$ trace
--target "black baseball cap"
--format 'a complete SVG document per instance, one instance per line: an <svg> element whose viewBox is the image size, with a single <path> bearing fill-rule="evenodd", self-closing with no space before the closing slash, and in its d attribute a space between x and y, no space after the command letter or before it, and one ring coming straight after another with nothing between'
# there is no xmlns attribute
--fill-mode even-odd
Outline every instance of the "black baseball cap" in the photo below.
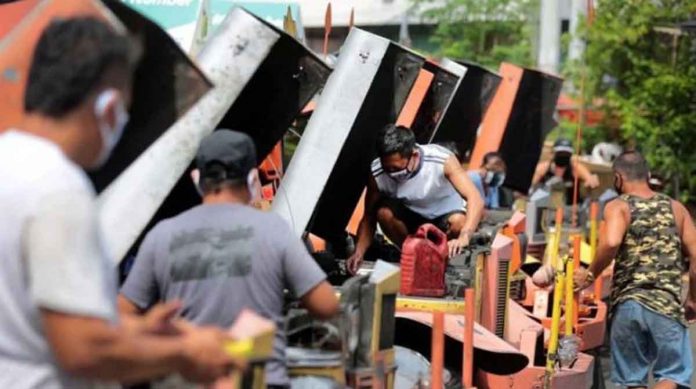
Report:
<svg viewBox="0 0 696 389"><path fill-rule="evenodd" d="M571 141L567 139L563 138L559 138L554 144L553 149L554 152L559 153L568 153L572 154L574 151L574 149Z"/></svg>
<svg viewBox="0 0 696 389"><path fill-rule="evenodd" d="M196 166L200 172L201 178L234 179L245 178L252 169L256 167L257 163L256 158L256 150L253 140L246 134L240 132L227 129L219 129L207 136L201 141L196 157Z"/></svg>

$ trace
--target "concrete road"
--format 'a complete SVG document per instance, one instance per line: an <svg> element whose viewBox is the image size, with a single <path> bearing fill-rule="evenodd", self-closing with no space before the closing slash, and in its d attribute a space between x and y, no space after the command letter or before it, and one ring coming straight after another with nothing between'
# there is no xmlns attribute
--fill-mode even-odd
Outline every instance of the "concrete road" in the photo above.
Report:
<svg viewBox="0 0 696 389"><path fill-rule="evenodd" d="M616 387L611 383L610 378L611 369L610 365L609 348L605 346L600 351L599 357L597 362L601 364L600 368L603 382L595 386L595 388L602 389L600 388L612 389ZM690 335L692 347L692 354L696 362L696 325L692 325L690 328ZM693 374L691 384L693 389L696 389L696 374Z"/></svg>

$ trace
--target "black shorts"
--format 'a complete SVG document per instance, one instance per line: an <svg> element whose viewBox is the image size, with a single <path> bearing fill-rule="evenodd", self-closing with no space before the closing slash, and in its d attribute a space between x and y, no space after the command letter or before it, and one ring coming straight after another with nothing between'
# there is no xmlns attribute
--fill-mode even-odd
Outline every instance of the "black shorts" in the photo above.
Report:
<svg viewBox="0 0 696 389"><path fill-rule="evenodd" d="M464 210L453 211L437 217L433 219L429 219L413 211L407 207L399 200L387 198L381 201L378 208L386 207L390 209L396 218L402 221L406 226L409 234L414 234L418 228L424 224L429 223L434 225L447 234L450 226L449 221L450 216L454 214L465 214Z"/></svg>

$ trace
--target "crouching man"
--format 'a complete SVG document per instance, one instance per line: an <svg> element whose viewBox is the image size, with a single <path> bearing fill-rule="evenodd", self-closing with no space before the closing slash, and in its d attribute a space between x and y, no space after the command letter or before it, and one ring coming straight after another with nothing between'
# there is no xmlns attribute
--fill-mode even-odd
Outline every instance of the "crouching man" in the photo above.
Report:
<svg viewBox="0 0 696 389"><path fill-rule="evenodd" d="M372 242L377 221L387 237L400 248L408 234L413 234L423 223L432 223L448 234L449 240L450 255L455 255L468 245L470 237L477 227L482 216L484 205L483 199L454 154L443 147L436 145L416 145L414 133L406 127L389 124L378 134L377 145L378 158L372 163L372 173L368 180L364 215L359 226L355 252L348 260L348 269L354 273L359 269L365 253Z"/></svg>

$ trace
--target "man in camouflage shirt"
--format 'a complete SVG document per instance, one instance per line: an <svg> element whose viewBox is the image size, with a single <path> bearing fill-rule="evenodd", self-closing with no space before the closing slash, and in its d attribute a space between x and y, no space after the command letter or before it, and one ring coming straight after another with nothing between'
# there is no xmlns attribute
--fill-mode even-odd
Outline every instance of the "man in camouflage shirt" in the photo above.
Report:
<svg viewBox="0 0 696 389"><path fill-rule="evenodd" d="M657 383L656 388L690 387L693 364L687 323L696 319L696 229L688 212L683 205L665 195L653 192L648 185L649 171L646 160L638 152L626 152L614 161L614 184L621 197L607 204L604 213L606 226L600 237L596 258L588 270L578 269L573 277L578 288L586 288L615 259L611 300L611 322L610 339L612 366L612 382L623 387L646 388L650 369ZM689 268L689 289L687 301L682 304L682 274Z"/></svg>

